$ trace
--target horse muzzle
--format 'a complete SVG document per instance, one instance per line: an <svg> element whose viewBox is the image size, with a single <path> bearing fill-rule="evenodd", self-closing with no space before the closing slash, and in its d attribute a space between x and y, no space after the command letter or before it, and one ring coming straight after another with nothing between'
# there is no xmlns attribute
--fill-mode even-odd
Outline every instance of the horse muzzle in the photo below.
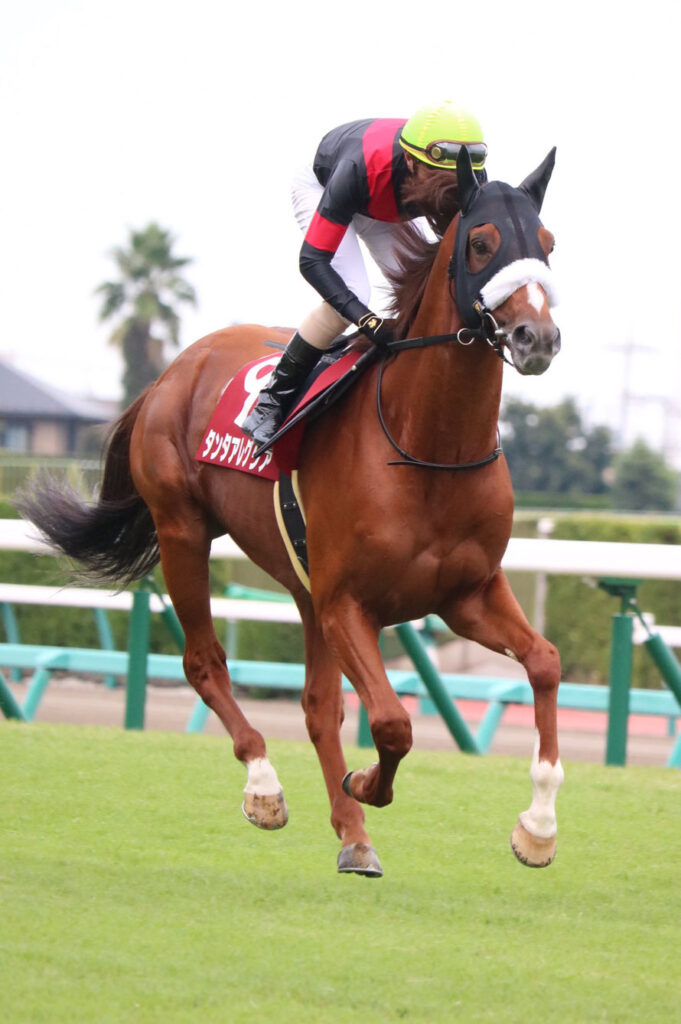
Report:
<svg viewBox="0 0 681 1024"><path fill-rule="evenodd" d="M544 325L526 323L516 325L508 338L508 345L511 353L513 364L521 375L541 375L547 370L555 355L561 350L561 339L560 330L552 323Z"/></svg>

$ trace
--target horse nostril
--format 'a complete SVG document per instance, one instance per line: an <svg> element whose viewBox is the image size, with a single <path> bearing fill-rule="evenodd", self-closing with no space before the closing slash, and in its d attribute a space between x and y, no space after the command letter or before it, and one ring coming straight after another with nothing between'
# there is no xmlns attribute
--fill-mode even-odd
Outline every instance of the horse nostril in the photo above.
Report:
<svg viewBox="0 0 681 1024"><path fill-rule="evenodd" d="M530 348L537 344L537 336L531 328L527 324L522 324L514 327L512 334L512 343L520 348Z"/></svg>
<svg viewBox="0 0 681 1024"><path fill-rule="evenodd" d="M517 325L511 332L510 342L513 360L514 364L522 375L538 375L544 373L555 355L560 349L560 331L552 324L542 324L526 323Z"/></svg>

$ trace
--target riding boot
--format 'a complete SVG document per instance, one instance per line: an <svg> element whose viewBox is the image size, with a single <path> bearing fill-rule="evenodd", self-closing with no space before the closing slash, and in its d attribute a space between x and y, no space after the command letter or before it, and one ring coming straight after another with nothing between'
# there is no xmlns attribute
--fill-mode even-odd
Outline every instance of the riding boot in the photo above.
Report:
<svg viewBox="0 0 681 1024"><path fill-rule="evenodd" d="M290 340L274 370L269 385L261 390L257 403L246 419L242 427L243 432L252 438L261 449L268 444L283 422L292 407L296 396L305 379L317 363L323 351L309 344L297 331Z"/></svg>

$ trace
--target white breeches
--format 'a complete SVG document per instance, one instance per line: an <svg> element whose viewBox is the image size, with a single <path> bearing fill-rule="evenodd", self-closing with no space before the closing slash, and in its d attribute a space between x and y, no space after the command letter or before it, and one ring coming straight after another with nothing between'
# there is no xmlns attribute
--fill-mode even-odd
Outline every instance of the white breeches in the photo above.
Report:
<svg viewBox="0 0 681 1024"><path fill-rule="evenodd" d="M369 305L371 288L359 242L360 238L381 271L396 269L395 244L399 224L382 222L357 214L353 218L332 261L332 266L350 289L365 305ZM348 327L348 322L337 313L328 303L323 302L304 319L299 326L299 332L307 342L323 350ZM294 214L302 232L306 233L323 193L323 189L310 166L305 166L293 179L291 190Z"/></svg>

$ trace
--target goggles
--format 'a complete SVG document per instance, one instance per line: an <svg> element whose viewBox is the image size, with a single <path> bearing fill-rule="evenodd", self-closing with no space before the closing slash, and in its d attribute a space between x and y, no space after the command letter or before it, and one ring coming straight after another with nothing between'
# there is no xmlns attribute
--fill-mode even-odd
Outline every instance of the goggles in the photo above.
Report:
<svg viewBox="0 0 681 1024"><path fill-rule="evenodd" d="M487 153L487 145L483 143L466 143L450 141L436 141L428 145L425 150L426 156L435 163L444 165L455 164L461 148L465 146L470 156L473 169L481 169L484 165Z"/></svg>

